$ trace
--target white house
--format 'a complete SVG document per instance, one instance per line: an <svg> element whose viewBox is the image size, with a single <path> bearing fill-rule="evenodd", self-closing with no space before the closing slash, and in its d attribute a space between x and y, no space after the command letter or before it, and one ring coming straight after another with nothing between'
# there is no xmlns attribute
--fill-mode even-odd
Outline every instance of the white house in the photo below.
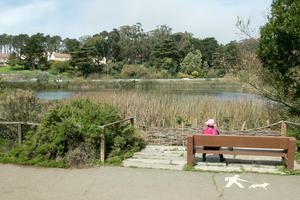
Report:
<svg viewBox="0 0 300 200"><path fill-rule="evenodd" d="M69 54L64 53L52 52L53 53L48 52L48 61L52 60L55 61L69 61L71 59L71 55Z"/></svg>
<svg viewBox="0 0 300 200"><path fill-rule="evenodd" d="M106 64L107 62L106 61L106 57L103 57L102 61L101 59L99 63L102 64Z"/></svg>

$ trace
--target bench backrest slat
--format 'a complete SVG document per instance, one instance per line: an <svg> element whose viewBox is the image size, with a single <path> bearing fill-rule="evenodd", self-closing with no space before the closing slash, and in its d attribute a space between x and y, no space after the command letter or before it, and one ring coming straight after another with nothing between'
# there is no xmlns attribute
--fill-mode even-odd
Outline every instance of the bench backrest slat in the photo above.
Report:
<svg viewBox="0 0 300 200"><path fill-rule="evenodd" d="M238 136L220 135L216 136L200 135L193 135L194 145L195 146L208 146L235 147L256 148L262 148L283 149L288 149L289 142L289 138L287 137L282 137L260 136Z"/></svg>

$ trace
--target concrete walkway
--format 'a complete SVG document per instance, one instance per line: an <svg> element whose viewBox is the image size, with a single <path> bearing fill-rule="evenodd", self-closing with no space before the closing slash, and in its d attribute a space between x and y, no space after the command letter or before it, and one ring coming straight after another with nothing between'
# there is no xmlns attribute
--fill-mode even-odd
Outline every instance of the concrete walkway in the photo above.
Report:
<svg viewBox="0 0 300 200"><path fill-rule="evenodd" d="M202 154L196 154L195 164L194 168L198 170L206 171L227 172L254 172L263 173L282 174L284 166L281 158L275 157L253 156L243 156L239 155L235 156L229 155L225 155L226 162L220 163L218 155L207 155L207 162L202 162ZM159 169L182 170L186 162L186 148L183 146L152 146L150 145L140 152L135 153L133 157L123 161L123 166L129 167L150 168ZM295 162L295 169L300 169L300 165Z"/></svg>
<svg viewBox="0 0 300 200"><path fill-rule="evenodd" d="M25 167L0 164L0 200L54 200L58 199L63 200L126 200L172 200L195 199L222 200L263 200L267 199L278 200L300 200L300 177L296 176L289 176L258 174L253 174L247 173L236 176L233 174L215 173L199 172L190 172L170 170L163 170L132 168L116 167L105 167L85 169L61 169L39 168ZM241 188L231 180L236 179L244 188ZM231 186L230 181L233 183Z"/></svg>

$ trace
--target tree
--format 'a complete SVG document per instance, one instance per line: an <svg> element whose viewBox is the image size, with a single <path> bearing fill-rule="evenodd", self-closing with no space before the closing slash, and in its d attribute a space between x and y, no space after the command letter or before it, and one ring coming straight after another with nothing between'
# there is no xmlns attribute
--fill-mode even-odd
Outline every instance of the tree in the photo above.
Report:
<svg viewBox="0 0 300 200"><path fill-rule="evenodd" d="M166 38L156 45L151 53L151 58L152 66L153 64L156 68L161 69L167 70L174 74L174 73L178 73L179 69L179 56L178 49L177 49L175 41L170 38Z"/></svg>
<svg viewBox="0 0 300 200"><path fill-rule="evenodd" d="M223 76L233 68L237 64L238 60L238 55L237 42L233 41L225 45L220 45L214 53L212 63L213 61L213 68L218 70L219 74L219 75Z"/></svg>
<svg viewBox="0 0 300 200"><path fill-rule="evenodd" d="M213 67L213 55L215 51L216 51L219 46L219 45L216 39L212 37L208 38L206 38L200 41L199 48L203 56L203 59L208 62L209 67Z"/></svg>
<svg viewBox="0 0 300 200"><path fill-rule="evenodd" d="M265 78L272 88L273 89L265 92L265 94L270 98L281 103L289 108L290 112L294 114L300 116L300 41L300 0L274 0L272 4L271 14L269 17L268 22L265 26L261 28L261 37L259 42L258 55L267 74Z"/></svg>
<svg viewBox="0 0 300 200"><path fill-rule="evenodd" d="M28 38L25 42L24 46L21 47L21 55L24 59L24 64L26 68L35 69L46 69L47 67L47 60L46 41L46 37L41 33L37 33Z"/></svg>
<svg viewBox="0 0 300 200"><path fill-rule="evenodd" d="M174 33L171 37L175 40L179 54L179 59L182 60L183 60L186 55L190 52L194 50L194 48L192 42L192 34L187 32L182 33L178 32L180 33Z"/></svg>
<svg viewBox="0 0 300 200"><path fill-rule="evenodd" d="M63 40L64 50L65 53L71 53L79 49L80 47L80 42L78 40L74 39L67 38Z"/></svg>
<svg viewBox="0 0 300 200"><path fill-rule="evenodd" d="M108 59L111 60L115 61L119 61L121 60L120 55L120 49L121 49L119 44L120 36L119 31L117 29L113 29L113 30L109 32L107 38L108 36Z"/></svg>
<svg viewBox="0 0 300 200"><path fill-rule="evenodd" d="M142 63L146 53L148 53L148 49L146 45L145 46L145 41L146 35L143 30L142 25L141 23L136 23L135 25L129 26L130 25L121 26L119 30L120 38L119 42L120 50L120 55L125 62L128 63Z"/></svg>
<svg viewBox="0 0 300 200"><path fill-rule="evenodd" d="M191 75L194 71L198 72L198 75L203 76L205 72L205 68L206 68L205 64L203 65L202 59L202 55L200 51L201 50L196 50L195 52L191 52L187 54L187 55L184 59L181 64L181 72Z"/></svg>
<svg viewBox="0 0 300 200"><path fill-rule="evenodd" d="M70 63L72 66L80 72L86 78L89 74L94 73L98 73L103 71L103 65L98 63L96 59L95 58L95 47L87 45L83 45L83 47L73 52L72 53L72 59Z"/></svg>
<svg viewBox="0 0 300 200"><path fill-rule="evenodd" d="M61 49L61 45L62 39L61 37L56 35L54 36L47 35L46 38L46 45L47 53L50 53L50 55L54 52L56 52L60 50Z"/></svg>

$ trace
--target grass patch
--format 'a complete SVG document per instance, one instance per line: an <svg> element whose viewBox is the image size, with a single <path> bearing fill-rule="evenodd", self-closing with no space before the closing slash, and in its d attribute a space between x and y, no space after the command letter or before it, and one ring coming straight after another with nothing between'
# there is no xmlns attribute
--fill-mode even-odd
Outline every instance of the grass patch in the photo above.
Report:
<svg viewBox="0 0 300 200"><path fill-rule="evenodd" d="M15 147L16 143L15 141L6 139L0 139L0 154L4 154L8 152Z"/></svg>
<svg viewBox="0 0 300 200"><path fill-rule="evenodd" d="M183 166L183 171L194 171L192 172L197 171L194 167L195 166L187 165L187 164Z"/></svg>

